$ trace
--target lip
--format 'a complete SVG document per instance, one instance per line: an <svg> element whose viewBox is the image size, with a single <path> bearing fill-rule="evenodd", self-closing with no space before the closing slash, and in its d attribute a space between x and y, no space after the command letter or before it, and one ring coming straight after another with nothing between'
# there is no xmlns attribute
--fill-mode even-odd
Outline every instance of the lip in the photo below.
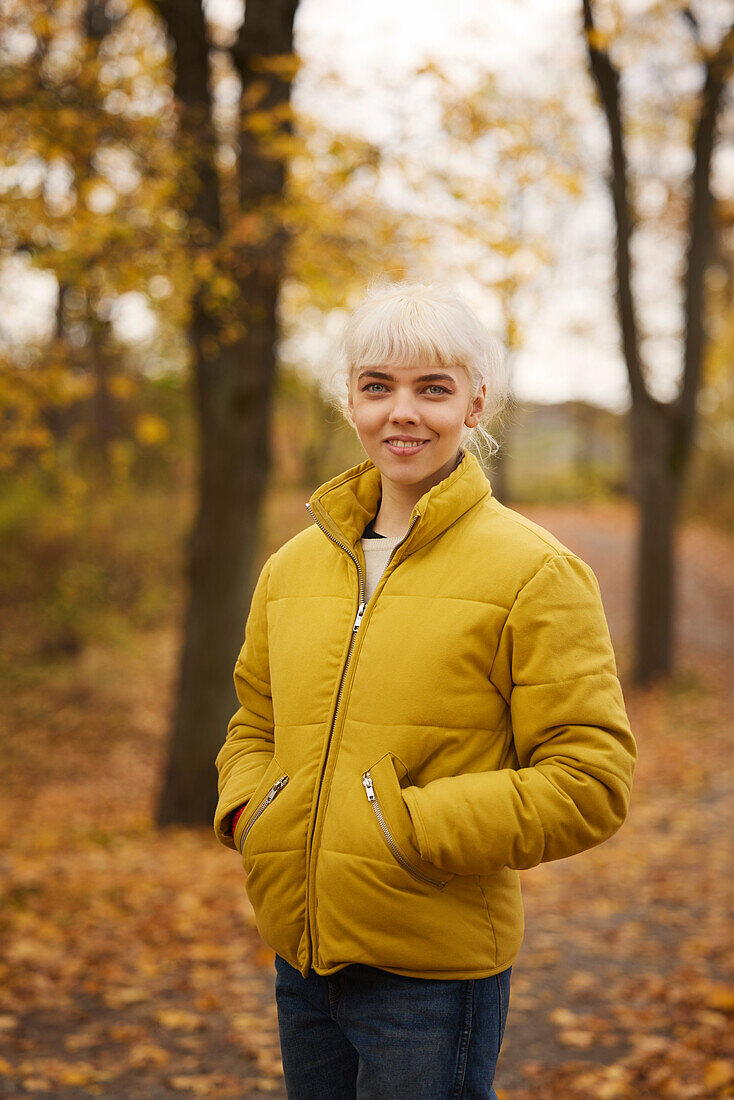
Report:
<svg viewBox="0 0 734 1100"><path fill-rule="evenodd" d="M427 446L430 441L426 440L422 441L420 445L407 448L393 445L387 440L383 440L384 444L390 452L401 457L405 457L419 453ZM410 441L412 437L404 437L406 442Z"/></svg>

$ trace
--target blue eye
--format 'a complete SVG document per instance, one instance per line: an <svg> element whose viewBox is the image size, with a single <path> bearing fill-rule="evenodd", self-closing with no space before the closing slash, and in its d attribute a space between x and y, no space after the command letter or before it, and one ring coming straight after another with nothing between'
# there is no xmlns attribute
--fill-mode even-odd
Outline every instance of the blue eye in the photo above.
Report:
<svg viewBox="0 0 734 1100"><path fill-rule="evenodd" d="M378 392L371 389L375 386L384 388L384 384L379 382L372 382L366 384L363 388L363 392ZM438 384L431 384L425 388L428 390L437 390L441 393L445 394L450 392L447 388Z"/></svg>

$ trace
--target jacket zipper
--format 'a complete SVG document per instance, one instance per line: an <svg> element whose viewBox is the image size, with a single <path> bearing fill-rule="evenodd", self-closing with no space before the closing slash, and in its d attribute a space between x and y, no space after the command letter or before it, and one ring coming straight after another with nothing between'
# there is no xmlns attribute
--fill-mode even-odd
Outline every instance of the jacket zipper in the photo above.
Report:
<svg viewBox="0 0 734 1100"><path fill-rule="evenodd" d="M240 839L239 849L241 854L243 853L245 841L250 830L255 822L265 809L275 798L289 781L289 775L283 774L273 785L260 803L247 825Z"/></svg>
<svg viewBox="0 0 734 1100"><path fill-rule="evenodd" d="M316 808L314 819L317 814L330 745L336 721L346 675L350 660L355 639L365 612L366 604L364 600L364 578L358 558L347 545L333 535L317 518L310 505L306 503L306 508L314 521L329 539L344 550L355 563L358 573L359 595L359 601L357 613L352 628L348 651L342 671L338 692L331 723L324 760L324 766L319 779L319 787L316 800ZM408 530L398 546L402 545L410 534L413 526L421 516L418 512L411 521ZM383 572L383 576L398 548L396 545L390 556ZM308 918L309 908L307 899L306 913Z"/></svg>
<svg viewBox="0 0 734 1100"><path fill-rule="evenodd" d="M362 781L368 799L372 806L385 839L393 854L400 864L416 878L434 886L441 888L447 885L445 881L435 879L421 871L411 863L401 850L392 836L386 823L374 790L371 774L368 770L362 777Z"/></svg>
<svg viewBox="0 0 734 1100"><path fill-rule="evenodd" d="M359 603L357 613L353 624L349 647L343 670L330 730L327 746L327 756L343 686L345 675L351 656L354 640L364 614L366 603L363 598L364 594L364 579L358 559L348 546L339 540L324 527L315 516L309 504L305 504L307 509L314 520L323 532L349 555L357 566L359 581Z"/></svg>

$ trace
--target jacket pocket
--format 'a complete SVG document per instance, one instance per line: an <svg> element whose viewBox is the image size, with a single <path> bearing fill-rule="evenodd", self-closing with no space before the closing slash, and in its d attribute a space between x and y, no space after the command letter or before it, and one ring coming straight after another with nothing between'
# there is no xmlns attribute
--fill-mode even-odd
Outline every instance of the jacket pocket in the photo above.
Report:
<svg viewBox="0 0 734 1100"><path fill-rule="evenodd" d="M235 844L243 857L248 837L252 829L290 780L290 776L285 771L274 755L265 771L263 776L238 821L233 838Z"/></svg>
<svg viewBox="0 0 734 1100"><path fill-rule="evenodd" d="M387 752L374 765L362 774L361 780L365 795L372 809L375 821L387 848L397 862L416 879L440 890L455 876L451 873L444 873L422 859L413 837L412 821L403 797L392 753ZM404 765L395 758L403 772L407 774Z"/></svg>

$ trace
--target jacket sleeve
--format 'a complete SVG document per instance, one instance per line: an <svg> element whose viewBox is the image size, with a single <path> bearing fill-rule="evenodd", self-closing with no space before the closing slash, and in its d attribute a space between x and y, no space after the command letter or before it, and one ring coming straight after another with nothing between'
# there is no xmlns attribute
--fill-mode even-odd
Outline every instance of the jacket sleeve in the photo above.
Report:
<svg viewBox="0 0 734 1100"><path fill-rule="evenodd" d="M625 821L638 750L629 725L597 579L590 567L576 556L560 554L546 562L520 590L505 622L489 677L508 702L511 730L519 766L434 779L424 787L410 786L403 790L423 858L444 870L460 874L490 874L503 868L526 869L584 851L611 837Z"/></svg>
<svg viewBox="0 0 734 1100"><path fill-rule="evenodd" d="M273 556L263 566L255 588L245 628L245 639L234 668L234 686L240 705L228 723L226 739L215 759L218 776L218 800L214 820L215 835L222 844L236 850L232 835L226 830L229 814L248 800L257 787L274 753L274 721L270 682L267 622L267 591Z"/></svg>

